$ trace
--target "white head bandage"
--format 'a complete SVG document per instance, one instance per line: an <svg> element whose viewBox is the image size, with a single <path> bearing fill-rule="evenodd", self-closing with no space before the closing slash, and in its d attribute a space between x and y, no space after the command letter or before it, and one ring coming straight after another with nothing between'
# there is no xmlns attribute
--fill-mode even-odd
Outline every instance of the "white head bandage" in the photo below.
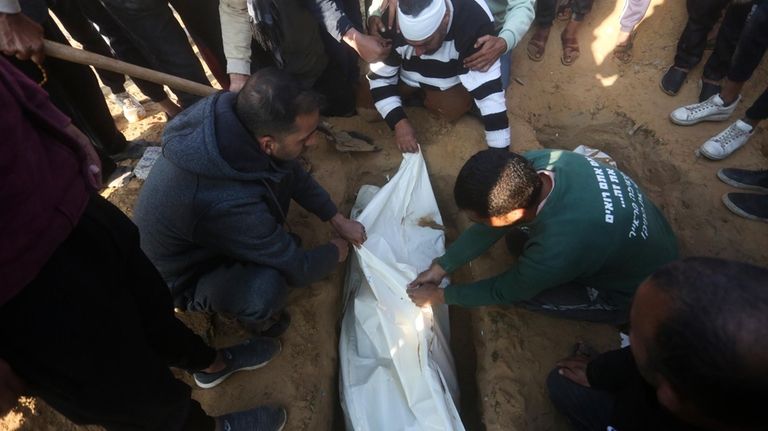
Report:
<svg viewBox="0 0 768 431"><path fill-rule="evenodd" d="M446 5L445 0L433 0L431 4L416 16L412 16L404 14L398 5L397 16L399 27L405 39L412 41L422 41L432 35L438 28L446 12Z"/></svg>

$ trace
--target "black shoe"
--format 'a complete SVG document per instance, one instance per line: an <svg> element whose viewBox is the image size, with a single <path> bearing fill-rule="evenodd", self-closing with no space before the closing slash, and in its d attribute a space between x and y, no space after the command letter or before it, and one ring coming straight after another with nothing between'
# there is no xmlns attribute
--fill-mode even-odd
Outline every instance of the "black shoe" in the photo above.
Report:
<svg viewBox="0 0 768 431"><path fill-rule="evenodd" d="M248 340L244 343L221 350L224 355L225 368L218 372L213 373L197 372L193 374L194 381L200 388L211 388L218 385L234 373L240 371L254 370L262 367L269 363L281 350L281 344L278 340L270 338L259 337Z"/></svg>
<svg viewBox="0 0 768 431"><path fill-rule="evenodd" d="M750 170L731 168L722 168L717 173L718 178L725 183L734 187L761 192L768 192L768 170L764 170L760 171L756 170Z"/></svg>
<svg viewBox="0 0 768 431"><path fill-rule="evenodd" d="M686 79L688 72L673 66L671 66L663 76L660 82L660 86L663 92L671 96L675 96L679 91Z"/></svg>
<svg viewBox="0 0 768 431"><path fill-rule="evenodd" d="M768 195L748 193L729 193L722 196L722 200L726 207L737 215L750 219L759 221L768 222Z"/></svg>
<svg viewBox="0 0 768 431"><path fill-rule="evenodd" d="M268 407L258 407L250 410L238 412L220 416L216 419L219 423L223 431L282 431L287 421L287 412L282 407Z"/></svg>
<svg viewBox="0 0 768 431"><path fill-rule="evenodd" d="M699 103L703 102L707 100L715 94L719 94L721 89L721 85L709 82L703 81L702 79L701 84L701 88L699 98Z"/></svg>

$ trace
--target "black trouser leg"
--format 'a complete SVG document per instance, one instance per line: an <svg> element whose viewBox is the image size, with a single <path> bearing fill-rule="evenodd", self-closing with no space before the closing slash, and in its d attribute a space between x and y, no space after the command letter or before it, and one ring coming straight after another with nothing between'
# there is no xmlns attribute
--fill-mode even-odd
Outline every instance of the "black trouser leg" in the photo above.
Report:
<svg viewBox="0 0 768 431"><path fill-rule="evenodd" d="M752 3L740 4L734 3L729 6L718 31L715 48L706 63L703 70L703 77L714 81L718 81L724 78L728 71L731 61L745 25L747 18L752 7Z"/></svg>
<svg viewBox="0 0 768 431"><path fill-rule="evenodd" d="M138 246L138 230L119 210L98 196L93 196L84 214L69 237L62 243L37 276L23 291L0 308L0 354L29 386L34 394L75 422L99 424L111 430L146 430L213 429L213 420L202 413L198 404L190 400L190 390L187 385L175 379L168 368L168 360L196 368L208 366L216 353L174 318L168 290Z"/></svg>
<svg viewBox="0 0 768 431"><path fill-rule="evenodd" d="M557 0L537 0L536 4L535 23L536 25L544 27L551 26L555 18L557 5Z"/></svg>
<svg viewBox="0 0 768 431"><path fill-rule="evenodd" d="M680 68L689 70L698 64L702 58L705 47L708 34L720 17L723 9L727 6L730 0L687 0L688 20L678 42L676 55L674 61L674 65Z"/></svg>

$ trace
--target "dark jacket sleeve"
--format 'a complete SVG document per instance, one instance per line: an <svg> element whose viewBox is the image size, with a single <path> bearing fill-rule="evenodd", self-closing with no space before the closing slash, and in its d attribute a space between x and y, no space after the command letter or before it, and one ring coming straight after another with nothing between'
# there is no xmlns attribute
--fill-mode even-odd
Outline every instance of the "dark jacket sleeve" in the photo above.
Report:
<svg viewBox="0 0 768 431"><path fill-rule="evenodd" d="M339 0L305 0L307 5L313 14L320 22L331 36L338 41L341 41L342 37L349 29L353 27L353 24L344 11Z"/></svg>
<svg viewBox="0 0 768 431"><path fill-rule="evenodd" d="M621 389L638 376L639 372L629 346L621 349L606 352L598 356L590 362L587 368L587 377L590 384L593 388L615 392Z"/></svg>
<svg viewBox="0 0 768 431"><path fill-rule="evenodd" d="M291 198L305 209L316 215L323 221L329 221L337 212L337 208L331 199L327 191L321 187L314 178L297 163L294 169L294 174L296 179L293 184L293 188Z"/></svg>
<svg viewBox="0 0 768 431"><path fill-rule="evenodd" d="M307 250L300 248L288 232L275 220L264 201L244 200L222 202L202 215L195 226L195 241L211 249L233 258L275 268L283 274L291 285L298 286L307 285L325 277L334 270L338 261L338 252L335 246L329 243Z"/></svg>

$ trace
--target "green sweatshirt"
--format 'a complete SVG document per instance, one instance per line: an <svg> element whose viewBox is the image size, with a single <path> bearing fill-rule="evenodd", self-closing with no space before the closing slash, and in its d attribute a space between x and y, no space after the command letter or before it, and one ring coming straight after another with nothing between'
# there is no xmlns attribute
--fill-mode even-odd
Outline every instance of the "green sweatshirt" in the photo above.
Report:
<svg viewBox="0 0 768 431"><path fill-rule="evenodd" d="M502 228L493 228L480 224L471 225L437 261L449 273L479 256L514 227L528 227L530 236L518 261L499 275L472 283L449 285L445 290L446 303L468 306L507 304L529 299L550 288L566 283L573 282L594 288L607 300L620 307L627 307L640 283L660 266L677 258L676 236L660 211L643 193L632 179L617 169L572 152L561 150L539 150L526 153L524 157L530 160L536 170L554 171L554 186L545 203L533 221Z"/></svg>

